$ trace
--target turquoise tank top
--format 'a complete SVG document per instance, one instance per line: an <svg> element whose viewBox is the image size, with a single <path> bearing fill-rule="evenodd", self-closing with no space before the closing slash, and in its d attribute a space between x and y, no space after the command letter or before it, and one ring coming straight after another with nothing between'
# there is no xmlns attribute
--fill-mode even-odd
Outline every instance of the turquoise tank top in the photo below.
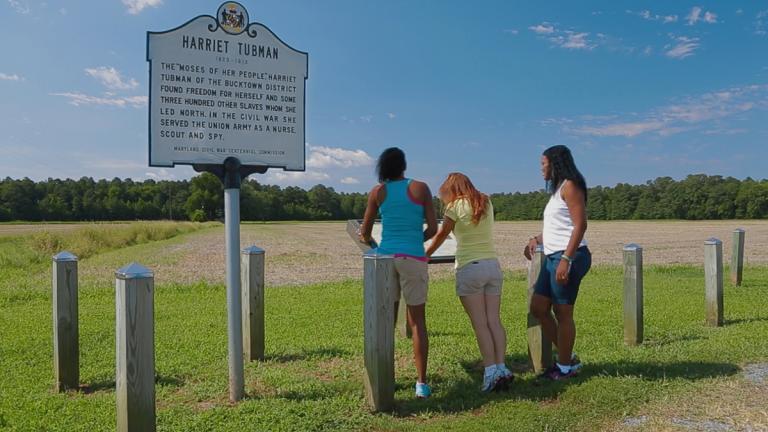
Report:
<svg viewBox="0 0 768 432"><path fill-rule="evenodd" d="M405 255L416 257L425 257L424 240L423 236L424 210L423 205L415 202L409 195L408 188L411 183L412 179L402 179L404 180L387 181L384 185L386 192L386 197L379 209L382 222L382 240L379 246L379 251L386 254Z"/></svg>

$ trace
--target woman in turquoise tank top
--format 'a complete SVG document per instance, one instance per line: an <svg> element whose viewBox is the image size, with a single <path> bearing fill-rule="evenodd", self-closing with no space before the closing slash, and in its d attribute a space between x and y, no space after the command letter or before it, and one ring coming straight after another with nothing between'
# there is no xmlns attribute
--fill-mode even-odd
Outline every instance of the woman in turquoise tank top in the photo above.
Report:
<svg viewBox="0 0 768 432"><path fill-rule="evenodd" d="M396 280L395 299L403 298L407 306L407 322L411 328L415 363L418 377L415 389L417 397L424 398L431 396L431 389L427 383L427 374L428 340L425 316L428 282L427 259L423 243L437 232L437 222L430 190L425 183L405 178L406 161L403 151L398 148L388 148L380 155L377 166L379 182L369 193L367 206L360 234L360 241L371 245L371 232L377 215L381 216L382 230L382 241L378 248L381 253L394 255L394 265L397 276Z"/></svg>

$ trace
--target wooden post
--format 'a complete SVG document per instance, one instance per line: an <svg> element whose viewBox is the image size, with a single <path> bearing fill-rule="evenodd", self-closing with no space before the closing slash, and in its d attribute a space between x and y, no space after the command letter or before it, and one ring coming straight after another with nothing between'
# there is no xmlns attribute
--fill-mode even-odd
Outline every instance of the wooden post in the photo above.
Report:
<svg viewBox="0 0 768 432"><path fill-rule="evenodd" d="M249 361L264 360L265 334L264 284L265 268L265 251L255 246L251 246L242 250L241 256L242 288L242 294L243 342L245 358Z"/></svg>
<svg viewBox="0 0 768 432"><path fill-rule="evenodd" d="M404 297L401 297L397 302L397 310L396 315L397 317L395 325L399 332L402 337L407 338L412 338L412 328L408 325L407 316L407 306Z"/></svg>
<svg viewBox="0 0 768 432"><path fill-rule="evenodd" d="M79 388L79 340L78 305L78 260L76 256L65 251L53 256L52 275L53 328L55 389L58 392Z"/></svg>
<svg viewBox="0 0 768 432"><path fill-rule="evenodd" d="M643 269L642 248L638 245L633 243L623 247L624 274L624 343L631 346L642 344L643 340Z"/></svg>
<svg viewBox="0 0 768 432"><path fill-rule="evenodd" d="M707 323L711 326L723 326L723 274L722 251L722 243L719 239L711 238L705 241L705 288L706 310L706 317Z"/></svg>
<svg viewBox="0 0 768 432"><path fill-rule="evenodd" d="M530 306L536 281L538 278L545 261L543 247L539 244L532 258L528 272L528 283L527 302L529 310L527 314L527 336L529 360L530 363L536 373L541 373L553 364L552 344L544 334L541 326L539 322L530 312Z"/></svg>
<svg viewBox="0 0 768 432"><path fill-rule="evenodd" d="M154 288L153 273L148 269L136 263L132 263L116 271L116 388L117 432L138 431L155 431L156 425L155 396L154 332L153 295Z"/></svg>
<svg viewBox="0 0 768 432"><path fill-rule="evenodd" d="M737 286L740 286L742 282L744 255L744 251L745 231L742 229L736 229L733 233L733 247L730 271L732 283Z"/></svg>
<svg viewBox="0 0 768 432"><path fill-rule="evenodd" d="M392 255L382 255L371 251L363 256L364 266L364 350L366 398L371 408L375 411L390 411L394 404L394 305L393 290L396 276Z"/></svg>

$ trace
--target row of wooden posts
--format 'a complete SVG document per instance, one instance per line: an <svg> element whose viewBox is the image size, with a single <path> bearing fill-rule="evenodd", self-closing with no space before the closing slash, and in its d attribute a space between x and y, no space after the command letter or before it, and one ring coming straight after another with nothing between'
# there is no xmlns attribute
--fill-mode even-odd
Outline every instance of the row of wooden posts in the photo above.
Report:
<svg viewBox="0 0 768 432"><path fill-rule="evenodd" d="M364 321L365 325L364 342L366 396L370 406L376 411L390 411L394 404L394 326L404 336L410 337L410 330L405 321L405 303L399 300L396 324L394 310L396 304L392 300L392 280L395 276L391 255L364 254ZM636 244L629 244L623 247L624 281L624 340L627 345L635 346L643 342L643 269L642 248ZM713 326L723 326L723 271L722 242L714 237L705 241L705 278L706 322ZM527 319L527 336L529 361L535 372L539 373L552 365L553 359L552 343L546 338L537 319L528 312ZM744 230L738 229L733 232L733 250L731 268L731 280L737 286L741 284L744 258ZM538 246L528 271L528 303L533 293L534 285L544 263L544 250Z"/></svg>
<svg viewBox="0 0 768 432"><path fill-rule="evenodd" d="M117 417L117 431L154 431L156 427L155 394L154 313L154 275L152 271L135 262L116 271L115 305L116 309L116 370L115 385ZM54 354L55 389L60 392L79 388L78 267L78 257L68 252L62 252L53 257L52 288L53 292ZM241 254L241 276L244 356L248 361L264 360L264 250L253 246L243 250Z"/></svg>
<svg viewBox="0 0 768 432"><path fill-rule="evenodd" d="M116 271L116 402L118 431L155 431L154 273L135 262ZM381 255L371 251L363 255L364 285L364 351L366 399L374 411L391 411L394 403L394 328L404 336L409 337L404 302L393 302L395 275L392 255ZM77 257L66 251L53 257L53 278L54 366L57 392L79 388L78 274ZM249 247L241 252L244 356L249 361L264 359L264 249ZM643 271L642 248L634 243L624 246L624 340L629 345L640 345L643 340ZM716 238L705 241L705 265L706 318L708 325L719 326L723 324L723 281L722 242ZM552 361L552 345L543 334L537 320L528 313L527 330L529 358L536 373L550 366ZM743 272L744 230L735 230L733 236L733 252L731 268L731 281L740 286ZM528 299L532 294L533 286L544 262L544 252L539 248L535 253L528 275ZM400 308L395 323L395 303Z"/></svg>

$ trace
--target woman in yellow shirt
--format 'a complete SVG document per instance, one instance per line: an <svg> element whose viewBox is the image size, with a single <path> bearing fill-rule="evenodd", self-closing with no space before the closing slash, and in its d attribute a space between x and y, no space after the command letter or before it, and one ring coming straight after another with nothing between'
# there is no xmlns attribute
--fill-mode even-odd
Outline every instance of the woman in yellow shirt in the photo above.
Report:
<svg viewBox="0 0 768 432"><path fill-rule="evenodd" d="M506 333L500 319L500 300L503 277L494 247L492 234L494 219L492 204L488 196L478 191L466 175L459 173L451 173L439 189L440 198L445 205L444 221L427 250L427 256L431 256L442 244L452 231L457 241L456 260L456 292L470 320L475 333L485 369L481 391L488 392L504 386L514 378L505 364L506 346Z"/></svg>

